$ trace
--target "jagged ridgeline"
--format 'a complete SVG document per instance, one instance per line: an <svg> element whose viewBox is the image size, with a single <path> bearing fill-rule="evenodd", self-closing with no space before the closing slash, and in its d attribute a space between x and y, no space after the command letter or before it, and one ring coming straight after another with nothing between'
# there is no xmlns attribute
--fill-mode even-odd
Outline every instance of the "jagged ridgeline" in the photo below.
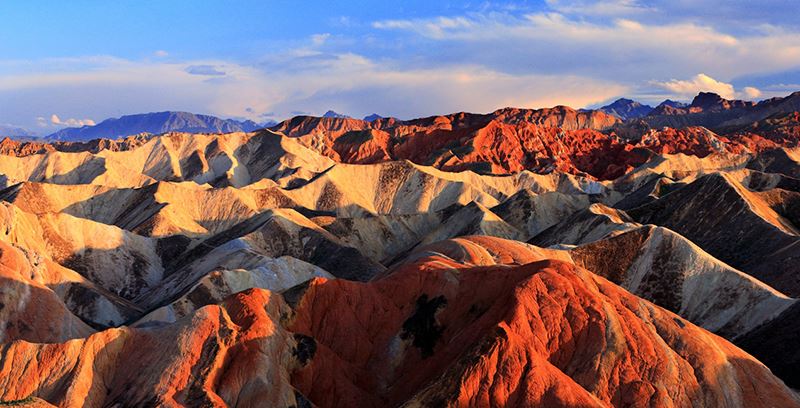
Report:
<svg viewBox="0 0 800 408"><path fill-rule="evenodd" d="M653 108L624 98L598 110L504 108L488 114L460 113L409 120L372 116L362 121L331 112L324 117L300 116L268 127L175 114L143 123L206 127L165 133L173 128L140 129L133 134L108 130L133 124L131 117L80 129L80 139L29 142L6 139L0 142L0 402L36 406L270 406L283 407L496 406L800 406L800 358L797 328L800 266L800 93L752 104L703 93L690 104L667 102Z"/></svg>

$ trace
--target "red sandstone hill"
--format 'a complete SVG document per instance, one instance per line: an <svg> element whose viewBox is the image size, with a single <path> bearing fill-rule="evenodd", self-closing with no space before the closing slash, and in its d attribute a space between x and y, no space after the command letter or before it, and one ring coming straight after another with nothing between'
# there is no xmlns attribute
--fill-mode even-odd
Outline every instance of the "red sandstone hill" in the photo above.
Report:
<svg viewBox="0 0 800 408"><path fill-rule="evenodd" d="M341 163L366 164L403 160L448 171L472 170L480 173L507 174L528 170L538 173L564 172L605 180L617 178L648 160L652 154L685 154L703 157L713 153L756 153L776 148L796 146L800 139L798 131L798 94L766 101L756 104L724 99L715 94L701 92L687 108L674 108L664 105L646 117L623 123L615 117L599 111L579 111L563 106L546 109L503 108L488 114L459 113L403 121L392 118L379 119L371 122L348 118L299 116L275 125L271 130L296 140L299 144ZM21 143L8 140L0 141L0 154L22 156L57 151L71 152L133 149L147 142L147 136L137 136L118 141L98 140L82 143Z"/></svg>
<svg viewBox="0 0 800 408"><path fill-rule="evenodd" d="M92 406L309 406L332 407L413 406L800 406L800 399L759 362L726 341L669 312L633 296L608 281L565 262L545 261L514 267L503 266L467 268L451 261L431 259L405 265L379 281L368 283L318 279L279 295L255 288L232 296L218 306L208 306L173 324L153 327L110 329L79 340L55 344L9 343L2 351L0 398L13 401L33 395L60 406L88 403Z"/></svg>
<svg viewBox="0 0 800 408"><path fill-rule="evenodd" d="M563 107L535 110L505 108L485 115L462 113L409 120L298 117L264 131L215 135L175 133L79 143L24 143L0 140L0 405L51 406L593 406L799 406L797 367L800 223L800 158L797 95L747 105L704 94L690 110L676 104L668 128L647 123L660 115L622 122L606 114Z"/></svg>
<svg viewBox="0 0 800 408"><path fill-rule="evenodd" d="M505 108L486 115L458 114L405 121L390 119L368 122L353 119L300 117L278 124L273 130L298 139L300 143L339 162L363 164L402 159L448 171L474 170L483 173L506 174L526 170L542 173L557 171L589 176L599 179L614 179L649 159L648 152L673 154L681 153L703 157L713 153L726 152L736 153L757 152L797 143L798 139L789 135L780 139L771 133L762 137L753 132L722 136L702 127L692 126L679 129L668 128L657 130L627 125L621 128L617 119L598 111L576 111L564 106L550 109L530 110ZM698 97L697 108L709 114L741 109L748 105L725 100L718 101L712 96Z"/></svg>

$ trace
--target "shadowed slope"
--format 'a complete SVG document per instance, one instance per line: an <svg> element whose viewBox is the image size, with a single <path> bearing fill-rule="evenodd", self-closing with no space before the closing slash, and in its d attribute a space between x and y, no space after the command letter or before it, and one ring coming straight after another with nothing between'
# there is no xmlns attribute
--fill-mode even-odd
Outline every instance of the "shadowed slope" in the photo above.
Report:
<svg viewBox="0 0 800 408"><path fill-rule="evenodd" d="M601 278L566 263L547 261L513 268L498 267L453 271L454 264L411 264L378 281L366 285L343 281L313 281L294 301L296 313L291 329L315 339L315 352L307 365L293 375L293 382L312 402L325 406L431 406L490 405L501 406L564 406L694 404L715 405L723 401L726 405L773 404L797 405L800 401L763 366L722 339L700 329L678 317L638 299ZM337 400L326 398L335 393Z"/></svg>
<svg viewBox="0 0 800 408"><path fill-rule="evenodd" d="M730 176L722 174L710 174L651 203L627 212L638 222L658 224L676 231L721 260L792 296L800 295L799 264L795 261L800 255L800 245L796 226L777 213L757 194L750 191Z"/></svg>
<svg viewBox="0 0 800 408"><path fill-rule="evenodd" d="M456 406L460 405L565 406L654 405L800 406L800 399L761 364L726 341L624 291L600 277L564 262L546 261L514 267L498 266L466 269L451 261L450 266L427 263L406 265L404 269L371 284L319 279L284 294L288 304L268 291L253 289L231 296L219 306L207 306L172 324L154 328L112 329L66 343L42 345L16 341L1 349L0 399L21 399L33 395L58 405L86 404L90 406L127 405L284 406L312 403L322 407L349 406Z"/></svg>

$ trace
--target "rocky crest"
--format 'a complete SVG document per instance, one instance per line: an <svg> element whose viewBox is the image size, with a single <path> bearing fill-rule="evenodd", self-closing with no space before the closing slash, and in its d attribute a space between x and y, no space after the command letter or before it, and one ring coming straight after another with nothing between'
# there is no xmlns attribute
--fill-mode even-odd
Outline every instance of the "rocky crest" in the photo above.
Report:
<svg viewBox="0 0 800 408"><path fill-rule="evenodd" d="M78 143L0 141L0 404L39 406L377 406L800 406L797 344L800 240L800 159L797 94L749 105L704 93L688 107L664 103L648 116L624 121L606 113L560 107L538 110L506 108L485 115L462 113L409 120L297 117L265 130L219 134L166 133Z"/></svg>

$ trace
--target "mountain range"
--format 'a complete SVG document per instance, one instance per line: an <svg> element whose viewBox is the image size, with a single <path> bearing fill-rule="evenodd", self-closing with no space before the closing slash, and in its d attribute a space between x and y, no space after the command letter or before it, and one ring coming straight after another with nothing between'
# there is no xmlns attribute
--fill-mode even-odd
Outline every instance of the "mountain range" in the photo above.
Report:
<svg viewBox="0 0 800 408"><path fill-rule="evenodd" d="M190 113L170 111L129 115L105 120L95 125L62 129L45 137L46 141L86 142L96 139L113 139L142 134L161 134L169 132L210 133L250 132L258 129L276 126L278 122L270 121L259 124L249 120L240 121ZM630 99L620 98L595 110L614 116L624 122L647 121L650 126L666 125L672 127L679 127L689 125L705 125L697 114L713 109L727 111L728 115L716 115L715 118L724 117L732 119L742 110L750 109L756 111L763 110L782 98L775 98L756 103L740 101L725 101L718 95L711 93L701 93L690 104L666 100L654 108ZM33 139L33 133L21 128L0 124L0 136L18 139ZM330 110L321 116L325 118L352 119L349 116ZM371 114L362 119L367 122L374 122L385 118L377 114ZM757 121L748 117L743 123L751 123ZM695 122L675 124L675 120ZM718 124L708 124L711 129ZM580 108L580 112L592 111ZM778 109L780 113L787 109Z"/></svg>
<svg viewBox="0 0 800 408"><path fill-rule="evenodd" d="M252 121L238 121L231 119L222 119L212 116L181 112L167 111L163 112L129 115L105 120L95 125L76 128L65 128L47 136L46 140L61 141L86 141L103 138L114 139L143 133L160 134L173 131L197 133L225 133L245 131L246 133L263 127Z"/></svg>
<svg viewBox="0 0 800 408"><path fill-rule="evenodd" d="M18 139L30 138L37 136L32 132L23 128L18 127L12 125L0 124L0 136L5 137L10 137Z"/></svg>
<svg viewBox="0 0 800 408"><path fill-rule="evenodd" d="M644 116L621 119L644 107L622 100L609 112L559 106L546 109L501 108L486 114L456 113L412 119L297 116L263 130L214 133L167 132L81 142L0 140L0 363L0 404L43 406L292 406L296 407L505 406L665 406L800 407L799 299L800 287L800 92L754 104L701 93L688 105L663 103Z"/></svg>

